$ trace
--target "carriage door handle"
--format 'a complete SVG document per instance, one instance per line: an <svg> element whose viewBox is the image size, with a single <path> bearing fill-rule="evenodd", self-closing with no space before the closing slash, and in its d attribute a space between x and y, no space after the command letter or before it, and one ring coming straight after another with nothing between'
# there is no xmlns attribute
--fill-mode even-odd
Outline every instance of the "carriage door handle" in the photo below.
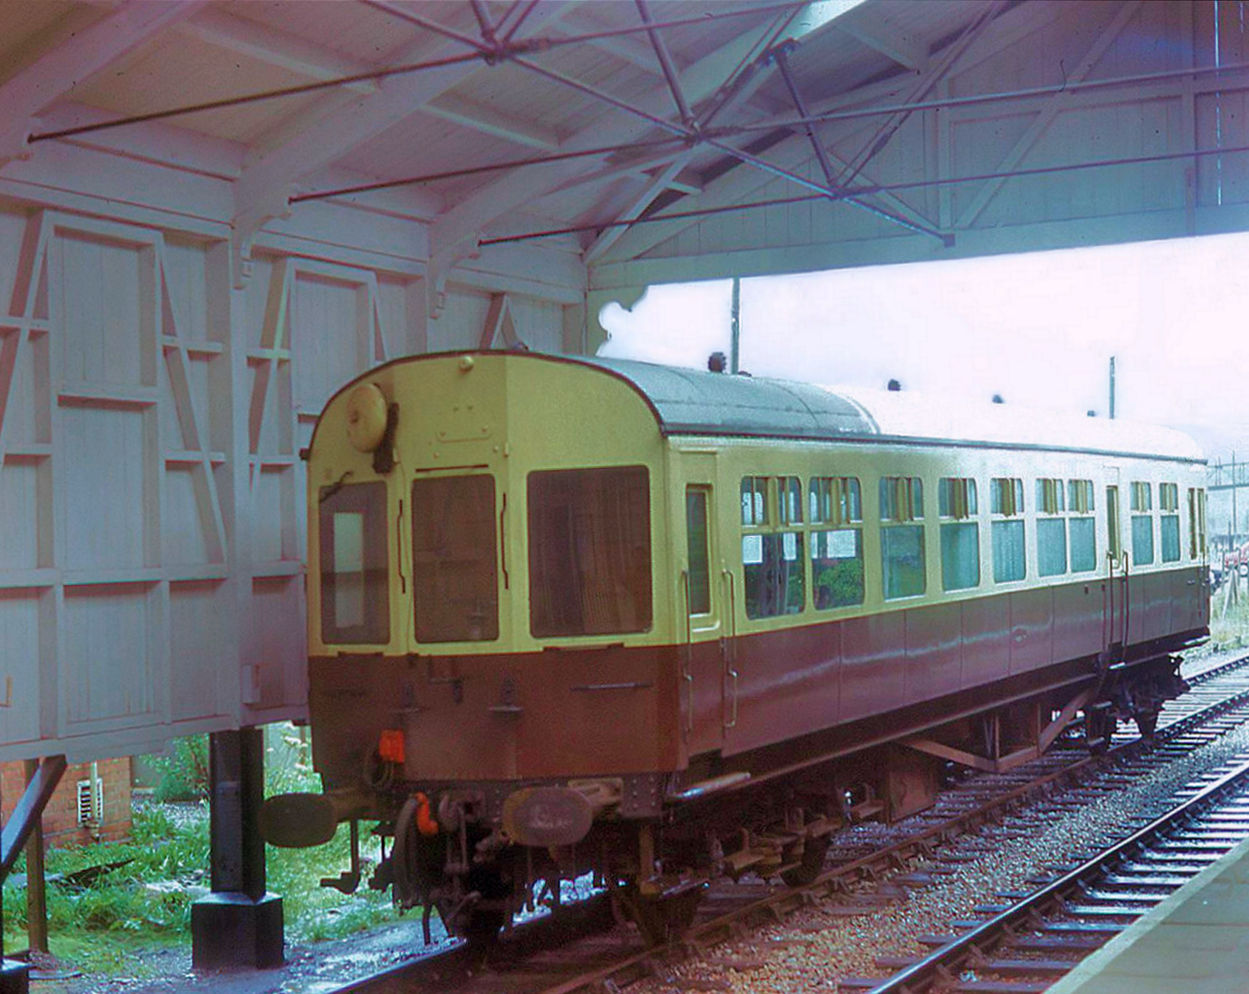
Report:
<svg viewBox="0 0 1249 994"><path fill-rule="evenodd" d="M686 733L692 732L694 723L693 715L694 709L694 692L692 668L692 633L690 615L690 579L688 570L682 570L681 577L684 604L683 605L685 617L685 644L683 648L682 675L686 685L688 700L688 706L685 724Z"/></svg>
<svg viewBox="0 0 1249 994"><path fill-rule="evenodd" d="M726 569L721 572L728 594L727 614L731 622L730 636L725 656L725 675L732 679L731 706L731 716L727 721L723 721L723 726L726 730L736 726L738 715L738 672L735 667L736 638L735 590L732 573Z"/></svg>

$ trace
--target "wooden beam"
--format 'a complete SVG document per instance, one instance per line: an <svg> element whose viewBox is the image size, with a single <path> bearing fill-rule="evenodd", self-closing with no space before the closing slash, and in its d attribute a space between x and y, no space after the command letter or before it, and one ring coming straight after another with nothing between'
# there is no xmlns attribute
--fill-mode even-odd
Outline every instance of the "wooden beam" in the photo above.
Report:
<svg viewBox="0 0 1249 994"><path fill-rule="evenodd" d="M372 93L359 94L344 103L343 94L330 95L288 121L279 141L259 151L254 161L246 166L234 184L235 207L232 238L236 285L241 285L250 272L251 244L257 231L269 220L288 212L289 198L300 178L327 166L404 119L483 68L482 63L474 60L386 78ZM464 54L464 45L447 39L431 48L424 37L420 42L390 56L388 62L428 61ZM538 6L525 25L528 31L536 31L564 14L567 4L556 1Z"/></svg>
<svg viewBox="0 0 1249 994"><path fill-rule="evenodd" d="M0 163L26 151L32 116L145 42L161 30L196 13L206 0L167 2L159 0L129 0L84 30L67 32L47 45L42 54L0 85L0 107L4 108L5 127L0 132Z"/></svg>
<svg viewBox="0 0 1249 994"><path fill-rule="evenodd" d="M483 133L508 140L526 146L550 151L559 148L559 137L556 131L532 121L521 121L511 116L499 113L483 105L477 104L449 92L425 104L420 110L424 113L460 124Z"/></svg>
<svg viewBox="0 0 1249 994"><path fill-rule="evenodd" d="M1032 149L1059 113L1069 108L1074 94L1067 92L1060 92L1051 98L1026 131L992 171L998 172L1014 170ZM1114 17L1093 43L1079 64L1072 67L1067 78L1068 83L1077 83L1087 78L1110 46L1140 9L1140 0L1125 0ZM1008 180L1004 179L987 180L961 214L956 223L956 228L970 228Z"/></svg>
<svg viewBox="0 0 1249 994"><path fill-rule="evenodd" d="M224 9L213 8L205 10L193 20L181 22L176 28L177 33L192 37L237 55L255 59L312 80L324 80L366 72L372 67L361 61L350 59L291 34L233 16ZM366 80L343 84L343 89L359 93L371 93L377 90L377 82Z"/></svg>
<svg viewBox="0 0 1249 994"><path fill-rule="evenodd" d="M865 5L848 15L838 19L834 23L836 28L904 67L916 72L923 72L928 66L928 49L901 26L890 23L880 15L880 8L873 5Z"/></svg>

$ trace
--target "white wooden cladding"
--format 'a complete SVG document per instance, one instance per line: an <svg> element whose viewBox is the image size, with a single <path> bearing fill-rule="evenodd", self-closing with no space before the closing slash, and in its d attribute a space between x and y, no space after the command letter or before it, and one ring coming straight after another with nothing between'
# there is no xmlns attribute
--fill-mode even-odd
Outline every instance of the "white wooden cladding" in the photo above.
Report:
<svg viewBox="0 0 1249 994"><path fill-rule="evenodd" d="M0 761L61 751L80 760L159 748L172 736L300 716L305 699L305 476L298 450L309 442L317 413L333 391L359 372L396 355L427 348L477 347L490 314L505 312L514 335L534 348L561 348L561 305L472 292L452 290L441 319L426 326L420 280L337 263L285 256L260 256L245 290L231 290L228 243L49 210L0 212L0 354L0 688L11 687L9 707L0 707Z"/></svg>

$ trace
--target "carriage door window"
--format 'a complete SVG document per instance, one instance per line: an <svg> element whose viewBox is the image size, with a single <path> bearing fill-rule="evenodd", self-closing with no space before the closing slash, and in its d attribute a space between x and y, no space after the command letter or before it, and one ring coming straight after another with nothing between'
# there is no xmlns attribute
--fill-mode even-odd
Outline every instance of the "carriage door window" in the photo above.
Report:
<svg viewBox="0 0 1249 994"><path fill-rule="evenodd" d="M693 615L703 615L711 612L709 540L708 527L708 493L706 489L692 486L686 488L686 508L688 575L688 614Z"/></svg>
<svg viewBox="0 0 1249 994"><path fill-rule="evenodd" d="M498 638L497 550L494 479L488 475L418 478L412 486L413 587L417 642L425 643L493 640Z"/></svg>
<svg viewBox="0 0 1249 994"><path fill-rule="evenodd" d="M1108 554L1114 561L1120 558L1122 551L1122 543L1120 531L1119 502L1119 489L1116 485L1106 487L1107 501Z"/></svg>
<svg viewBox="0 0 1249 994"><path fill-rule="evenodd" d="M643 465L605 468L533 472L528 479L528 551L530 594L530 628L535 637L568 636L648 631L652 624L650 506L648 470Z"/></svg>
<svg viewBox="0 0 1249 994"><path fill-rule="evenodd" d="M1188 488L1189 531L1190 537L1189 550L1190 558L1195 559L1204 557L1206 549L1205 540L1205 491L1198 488Z"/></svg>
<svg viewBox="0 0 1249 994"><path fill-rule="evenodd" d="M329 644L362 643L379 644L389 642L386 494L384 482L327 486L320 489L318 514L319 536L322 640Z"/></svg>

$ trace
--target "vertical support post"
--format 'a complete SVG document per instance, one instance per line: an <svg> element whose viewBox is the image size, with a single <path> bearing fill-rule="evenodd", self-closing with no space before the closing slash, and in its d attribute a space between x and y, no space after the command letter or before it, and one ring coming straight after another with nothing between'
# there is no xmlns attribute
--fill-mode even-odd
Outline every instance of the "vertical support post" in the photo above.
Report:
<svg viewBox="0 0 1249 994"><path fill-rule="evenodd" d="M212 970L230 967L266 968L280 966L284 959L283 911L281 897L266 892L264 843L259 832L259 812L263 801L264 751L262 730L254 727L210 734L209 774L210 782L211 893L192 906L192 967Z"/></svg>
<svg viewBox="0 0 1249 994"><path fill-rule="evenodd" d="M4 958L3 939L3 912L2 887L0 887L0 994L28 994L29 988L29 968L28 964ZM3 823L2 797L0 797L0 828ZM4 878L0 876L0 884Z"/></svg>
<svg viewBox="0 0 1249 994"><path fill-rule="evenodd" d="M47 954L49 950L46 898L46 882L42 820L41 814L33 827L25 848L27 872L27 928L29 949ZM28 785L35 779L39 766L38 760L29 759L24 762L25 779Z"/></svg>
<svg viewBox="0 0 1249 994"><path fill-rule="evenodd" d="M729 372L736 375L739 371L740 351L740 277L735 276L732 281L730 361Z"/></svg>

